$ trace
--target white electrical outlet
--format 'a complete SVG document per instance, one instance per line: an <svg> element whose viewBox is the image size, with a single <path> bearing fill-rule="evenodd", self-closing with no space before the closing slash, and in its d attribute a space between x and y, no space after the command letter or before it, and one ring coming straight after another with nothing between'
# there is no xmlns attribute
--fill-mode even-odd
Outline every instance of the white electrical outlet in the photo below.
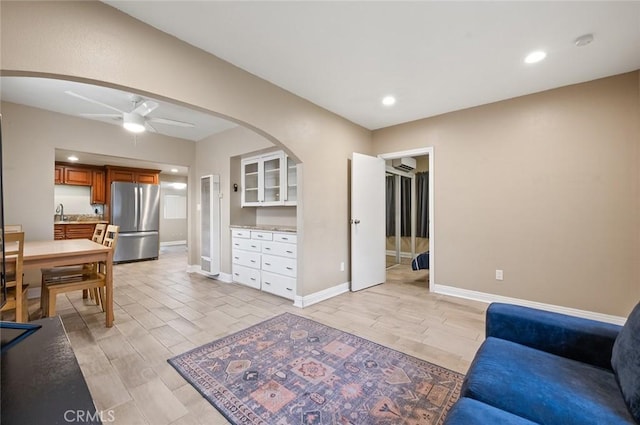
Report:
<svg viewBox="0 0 640 425"><path fill-rule="evenodd" d="M345 269L345 264L346 263L342 262L340 264L340 271L344 271Z"/></svg>
<svg viewBox="0 0 640 425"><path fill-rule="evenodd" d="M502 281L504 279L503 270L501 270L497 269L495 272L495 276L496 280Z"/></svg>

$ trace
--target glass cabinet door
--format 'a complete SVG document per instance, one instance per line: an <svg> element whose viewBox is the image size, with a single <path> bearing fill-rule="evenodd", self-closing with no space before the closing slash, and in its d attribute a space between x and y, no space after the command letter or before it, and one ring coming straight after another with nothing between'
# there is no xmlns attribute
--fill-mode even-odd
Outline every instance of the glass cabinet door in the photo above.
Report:
<svg viewBox="0 0 640 425"><path fill-rule="evenodd" d="M286 199L287 203L291 204L295 204L297 201L297 166L291 158L287 157L287 189L287 195Z"/></svg>
<svg viewBox="0 0 640 425"><path fill-rule="evenodd" d="M266 203L279 203L281 199L280 195L281 193L281 178L282 156L277 156L273 157L263 158L263 201Z"/></svg>
<svg viewBox="0 0 640 425"><path fill-rule="evenodd" d="M244 181L243 186L244 203L246 204L259 202L259 179L258 160L254 161L242 162L243 171L242 177Z"/></svg>

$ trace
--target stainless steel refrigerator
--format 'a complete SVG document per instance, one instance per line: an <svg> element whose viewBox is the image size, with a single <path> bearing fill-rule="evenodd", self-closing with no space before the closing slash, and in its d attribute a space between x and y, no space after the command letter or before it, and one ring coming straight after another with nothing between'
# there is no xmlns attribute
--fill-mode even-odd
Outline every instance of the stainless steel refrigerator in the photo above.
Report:
<svg viewBox="0 0 640 425"><path fill-rule="evenodd" d="M157 258L159 253L159 223L160 193L158 185L120 182L113 182L111 186L111 223L120 226L113 262L122 262Z"/></svg>

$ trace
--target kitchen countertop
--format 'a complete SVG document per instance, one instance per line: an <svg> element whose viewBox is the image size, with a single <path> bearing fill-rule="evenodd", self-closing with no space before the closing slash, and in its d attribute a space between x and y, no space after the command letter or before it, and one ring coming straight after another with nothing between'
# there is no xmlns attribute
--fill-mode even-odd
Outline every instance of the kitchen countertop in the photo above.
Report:
<svg viewBox="0 0 640 425"><path fill-rule="evenodd" d="M64 225L71 224L96 224L101 223L108 224L109 222L105 220L70 220L60 221L58 220L53 222L56 225L60 225L60 224Z"/></svg>
<svg viewBox="0 0 640 425"><path fill-rule="evenodd" d="M230 225L231 228L240 229L245 229L263 231L282 232L293 233L297 233L297 228L292 226L287 226L265 225Z"/></svg>

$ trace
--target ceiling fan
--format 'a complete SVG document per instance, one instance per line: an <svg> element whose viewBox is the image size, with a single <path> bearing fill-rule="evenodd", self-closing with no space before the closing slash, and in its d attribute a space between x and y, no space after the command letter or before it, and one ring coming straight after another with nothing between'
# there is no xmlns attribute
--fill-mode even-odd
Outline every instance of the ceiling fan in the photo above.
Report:
<svg viewBox="0 0 640 425"><path fill-rule="evenodd" d="M157 102L150 100L146 100L139 96L131 94L132 110L128 112L117 108L94 99L89 98L71 91L65 91L66 94L104 107L118 113L83 113L79 115L90 118L110 118L122 120L123 127L129 131L136 133L140 133L148 129L153 132L158 132L151 123L155 123L183 127L194 127L195 125L191 123L157 117L148 117L148 115L159 106Z"/></svg>

